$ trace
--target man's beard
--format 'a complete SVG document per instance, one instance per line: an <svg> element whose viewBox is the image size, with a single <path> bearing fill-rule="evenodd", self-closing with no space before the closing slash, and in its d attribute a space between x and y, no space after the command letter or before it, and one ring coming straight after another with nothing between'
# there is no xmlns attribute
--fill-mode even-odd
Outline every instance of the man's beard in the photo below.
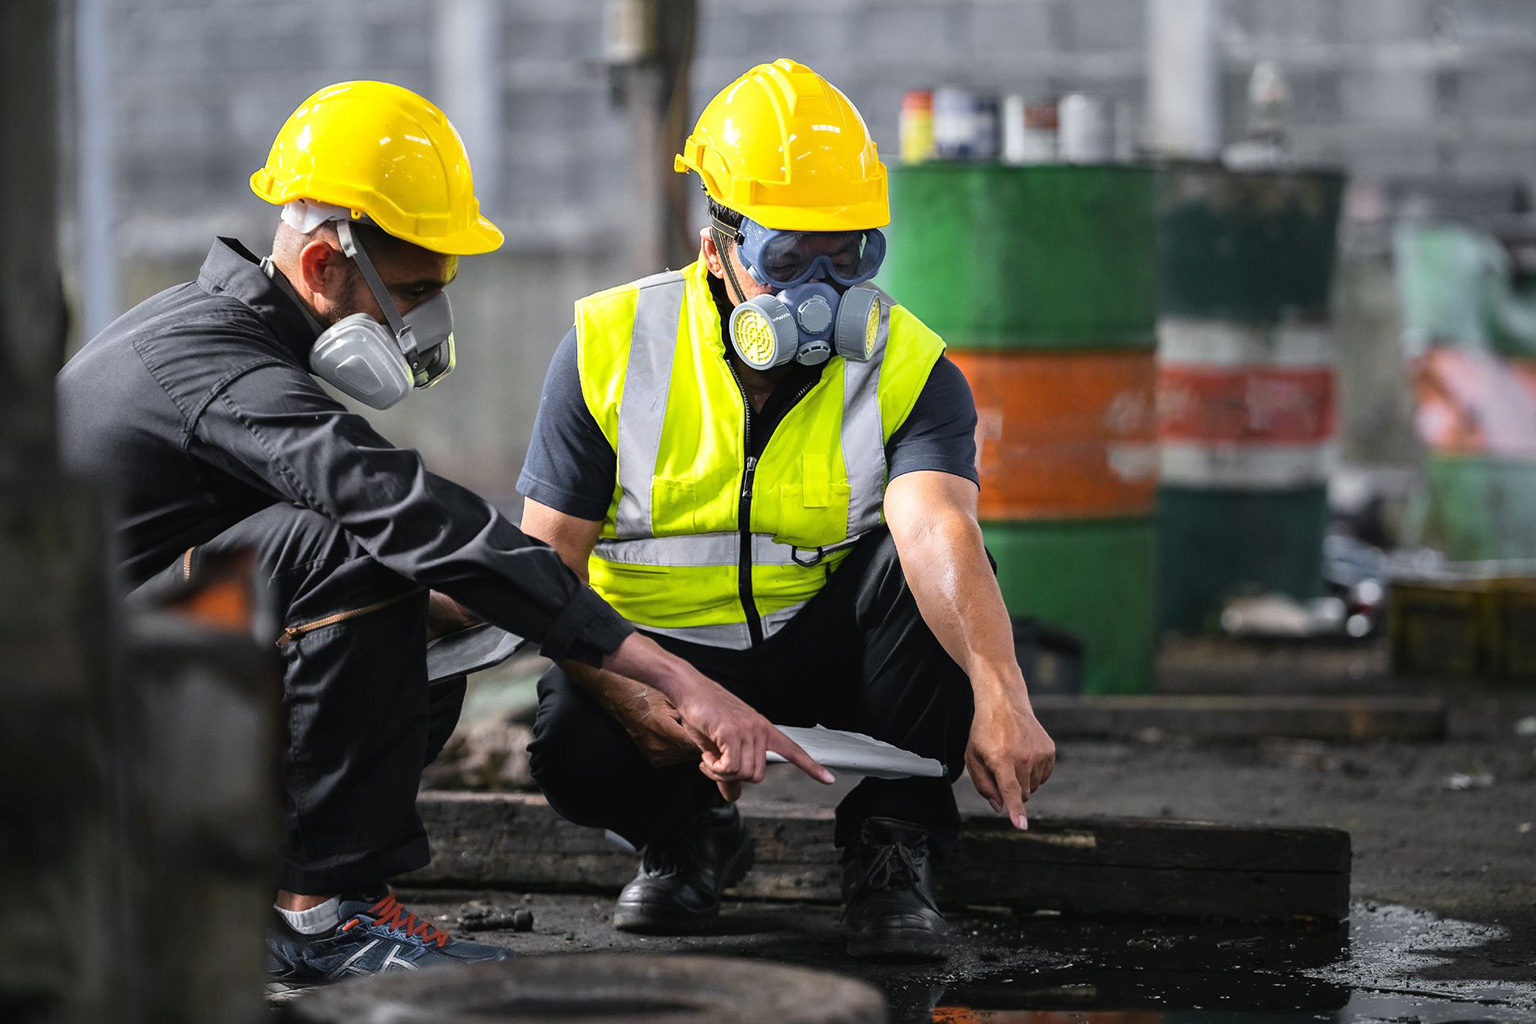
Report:
<svg viewBox="0 0 1536 1024"><path fill-rule="evenodd" d="M326 313L317 317L324 329L328 329L347 317L364 311L364 298L363 293L367 286L360 272L353 267L347 282L347 289L344 301L333 302Z"/></svg>

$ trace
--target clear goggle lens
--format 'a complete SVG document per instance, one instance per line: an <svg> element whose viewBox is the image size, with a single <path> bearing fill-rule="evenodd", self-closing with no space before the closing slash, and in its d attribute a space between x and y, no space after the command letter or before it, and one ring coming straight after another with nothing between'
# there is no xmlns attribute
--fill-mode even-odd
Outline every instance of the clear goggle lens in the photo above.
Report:
<svg viewBox="0 0 1536 1024"><path fill-rule="evenodd" d="M874 277L885 255L885 238L877 229L841 232L777 231L765 228L749 220L743 220L741 252L745 263L762 284L785 288L816 278L830 280L846 286L860 284Z"/></svg>

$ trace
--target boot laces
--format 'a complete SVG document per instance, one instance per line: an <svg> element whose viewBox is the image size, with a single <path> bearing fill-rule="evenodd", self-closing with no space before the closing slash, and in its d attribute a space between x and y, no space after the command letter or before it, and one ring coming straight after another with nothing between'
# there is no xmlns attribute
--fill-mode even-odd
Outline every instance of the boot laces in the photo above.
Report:
<svg viewBox="0 0 1536 1024"><path fill-rule="evenodd" d="M840 921L845 918L850 908L867 892L912 889L926 906L938 913L938 908L921 883L922 877L921 862L926 859L926 853L915 846L898 842L881 845L863 874L855 882L846 900Z"/></svg>
<svg viewBox="0 0 1536 1024"><path fill-rule="evenodd" d="M409 937L419 938L424 942L435 942L439 948L445 947L449 940L449 935L429 922L420 919L401 905L391 892L368 909L367 913L374 917L374 923L387 929L400 932ZM348 930L359 921L354 917L342 930Z"/></svg>

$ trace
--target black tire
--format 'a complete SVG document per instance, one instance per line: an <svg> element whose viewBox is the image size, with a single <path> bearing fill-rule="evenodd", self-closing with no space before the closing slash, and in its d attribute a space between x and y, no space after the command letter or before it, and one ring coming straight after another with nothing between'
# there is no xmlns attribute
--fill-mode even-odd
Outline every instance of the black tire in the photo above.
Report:
<svg viewBox="0 0 1536 1024"><path fill-rule="evenodd" d="M397 973L351 981L308 993L281 1006L282 1019L293 1024L351 1024L361 1020L387 1020L394 1024L477 1024L558 1020L565 1024L610 1024L639 1018L650 1024L713 1024L717 1022L762 1021L778 1024L884 1024L887 1019L883 996L866 982L806 968L714 957L604 954L567 954L472 966Z"/></svg>

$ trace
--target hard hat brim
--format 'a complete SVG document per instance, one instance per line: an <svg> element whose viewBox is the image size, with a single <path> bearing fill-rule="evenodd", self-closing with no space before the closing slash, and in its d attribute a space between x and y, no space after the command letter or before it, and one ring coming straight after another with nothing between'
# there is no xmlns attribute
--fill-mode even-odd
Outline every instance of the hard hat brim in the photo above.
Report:
<svg viewBox="0 0 1536 1024"><path fill-rule="evenodd" d="M372 220L379 228L394 237L439 254L461 256L482 255L499 249L504 242L504 235L494 223L482 215L466 228L443 235L425 235L382 221L389 214L381 208ZM356 211L368 206L378 206L366 198L320 188L275 188L273 175L264 167L251 175L250 184L253 193L264 201L276 205L282 205L293 200L302 198L344 207Z"/></svg>
<svg viewBox="0 0 1536 1024"><path fill-rule="evenodd" d="M890 224L889 202L876 200L839 208L814 208L783 206L753 206L750 211L739 211L764 227L784 231L852 231L882 228Z"/></svg>
<svg viewBox="0 0 1536 1024"><path fill-rule="evenodd" d="M444 238L418 238L404 237L405 240L434 252L447 255L468 256L487 254L500 248L504 242L504 233L483 215L473 227Z"/></svg>

